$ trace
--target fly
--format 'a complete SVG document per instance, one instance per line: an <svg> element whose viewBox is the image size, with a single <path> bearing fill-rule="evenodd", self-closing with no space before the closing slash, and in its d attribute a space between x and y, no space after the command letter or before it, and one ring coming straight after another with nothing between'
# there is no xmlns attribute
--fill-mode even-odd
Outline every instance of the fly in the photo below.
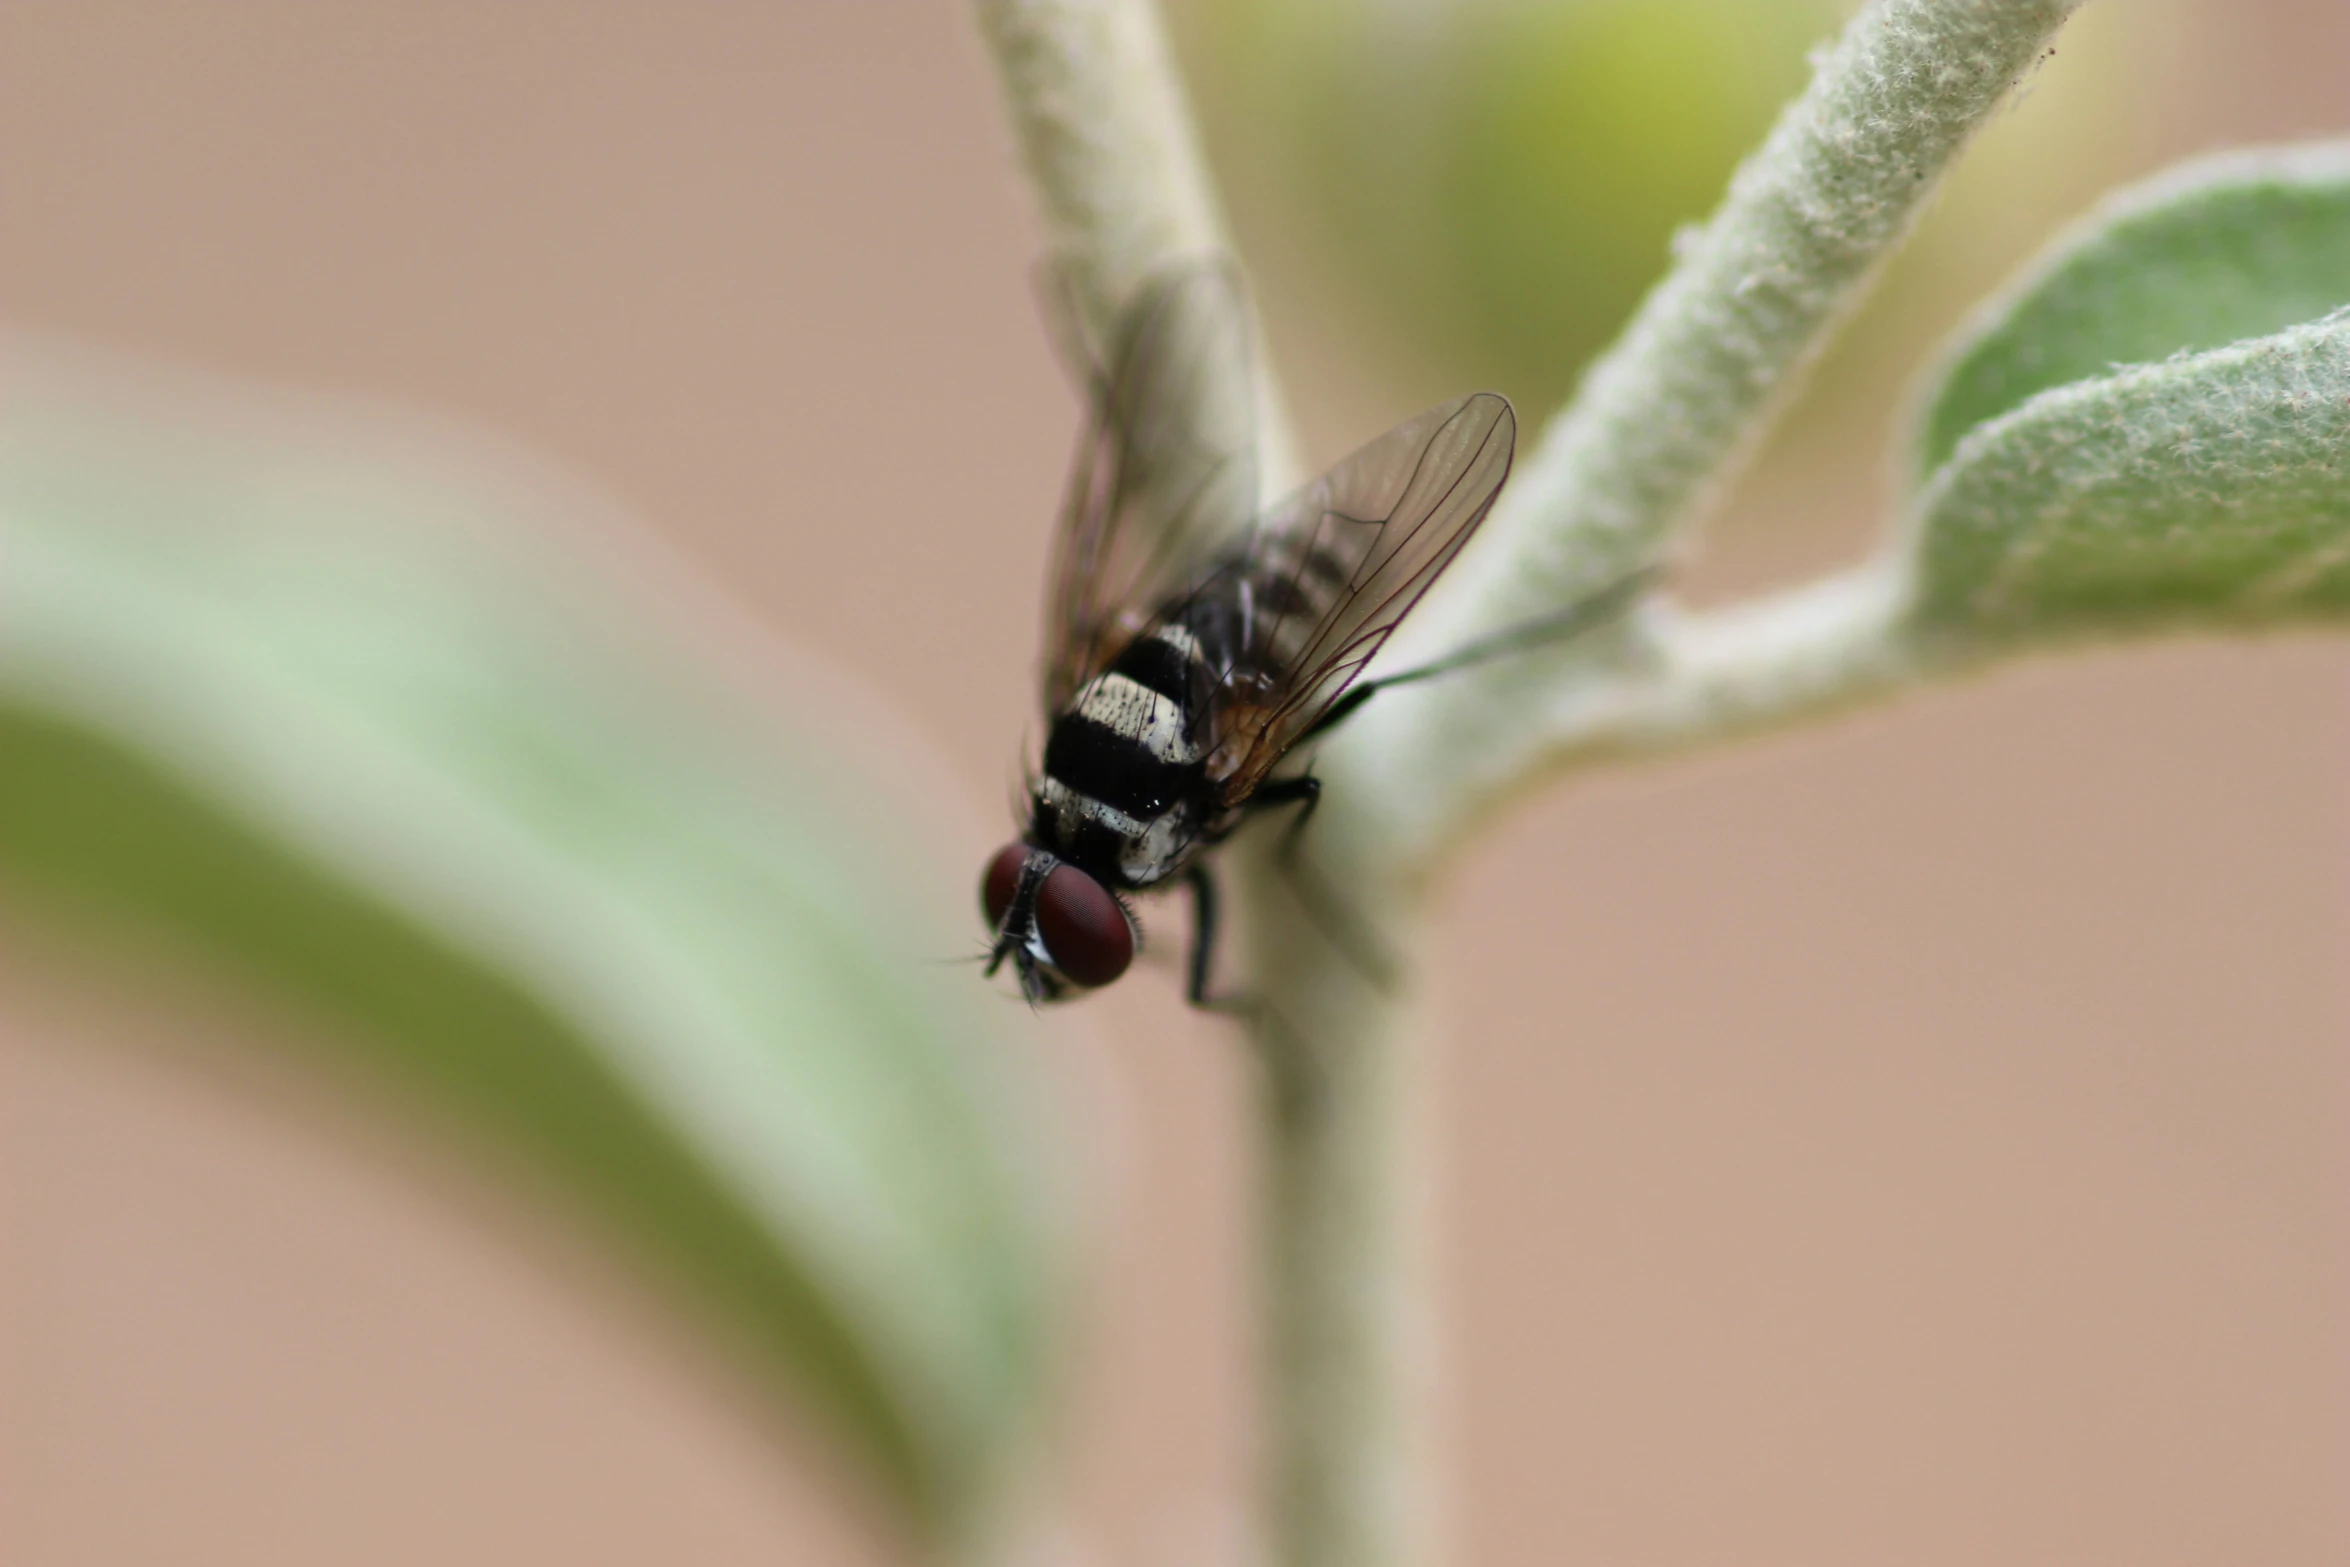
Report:
<svg viewBox="0 0 2350 1567"><path fill-rule="evenodd" d="M1055 1000L1115 981L1132 963L1139 931L1126 897L1184 880L1195 894L1187 996L1206 1007L1217 917L1216 887L1205 856L1254 812L1287 805L1310 817L1321 788L1312 776L1272 776L1293 747L1349 715L1378 689L1448 671L1580 627L1601 601L1476 643L1421 669L1356 685L1357 677L1490 511L1511 469L1516 419L1505 397L1481 391L1432 408L1388 432L1260 516L1257 505L1253 410L1228 390L1249 385L1248 311L1232 264L1208 260L1156 275L1121 314L1098 365L1085 353L1092 403L1063 506L1048 606L1043 705L1050 725L1041 768L1028 787L1026 830L989 861L980 891L992 934L990 976L1009 960L1031 1002Z"/></svg>

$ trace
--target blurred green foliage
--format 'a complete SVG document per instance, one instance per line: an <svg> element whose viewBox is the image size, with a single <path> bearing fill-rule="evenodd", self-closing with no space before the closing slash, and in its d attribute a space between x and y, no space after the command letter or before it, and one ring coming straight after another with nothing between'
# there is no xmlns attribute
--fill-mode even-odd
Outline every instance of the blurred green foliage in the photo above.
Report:
<svg viewBox="0 0 2350 1567"><path fill-rule="evenodd" d="M892 1513L939 1542L984 1528L1002 1483L1016 1475L1050 1378L1063 1281L1050 1095L1004 1023L1012 1015L944 957L969 949L965 888L941 898L918 768L869 768L867 740L811 704L747 687L663 624L639 557L526 477L449 456L372 416L261 407L218 387L166 387L13 342L0 388L0 541L8 566L0 634L0 865L21 914L131 955L166 946L314 1021L297 1040L353 1083L432 1115L491 1153L483 1168L560 1197L701 1311L765 1389L782 1391L860 1463Z"/></svg>
<svg viewBox="0 0 2350 1567"><path fill-rule="evenodd" d="M1557 401L1667 264L1673 233L1713 209L1731 172L1807 78L1806 50L1832 35L1843 8L1817 0L1570 0L1566 3L1493 0L1443 7L1350 4L1348 0L1224 0L1179 17L1218 165L1234 188L1245 231L1271 211L1307 230L1303 247L1337 293L1361 296L1355 315L1450 374L1495 381L1535 408Z"/></svg>

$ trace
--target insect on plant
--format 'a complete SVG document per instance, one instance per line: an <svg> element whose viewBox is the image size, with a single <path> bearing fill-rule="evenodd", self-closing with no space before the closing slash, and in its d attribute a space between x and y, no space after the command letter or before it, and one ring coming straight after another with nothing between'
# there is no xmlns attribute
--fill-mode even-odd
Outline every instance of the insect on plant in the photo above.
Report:
<svg viewBox="0 0 2350 1567"><path fill-rule="evenodd" d="M1049 725L1041 771L1028 782L1026 832L990 859L980 889L992 936L988 975L1010 959L1029 1001L1058 1000L1118 979L1138 949L1138 925L1125 896L1184 880L1194 893L1187 998L1203 1008L1233 1005L1209 994L1220 903L1207 854L1258 811L1295 807L1282 850L1286 864L1320 797L1311 773L1272 776L1293 749L1343 721L1379 690L1439 674L1575 630L1621 597L1614 592L1390 677L1356 679L1485 518L1509 474L1516 418L1505 397L1482 391L1437 406L1397 426L1260 516L1257 502L1253 415L1217 409L1216 397L1249 383L1248 313L1235 265L1223 258L1172 266L1145 284L1117 319L1104 364L1082 346L1077 353L1092 396L1060 521L1048 608L1042 698Z"/></svg>

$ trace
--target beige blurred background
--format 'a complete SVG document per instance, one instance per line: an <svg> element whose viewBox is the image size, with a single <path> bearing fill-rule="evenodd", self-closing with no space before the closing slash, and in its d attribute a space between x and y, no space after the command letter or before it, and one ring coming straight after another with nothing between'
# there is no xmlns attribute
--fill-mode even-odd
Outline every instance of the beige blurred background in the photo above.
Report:
<svg viewBox="0 0 2350 1567"><path fill-rule="evenodd" d="M1447 892L1429 1079L1451 1539L1464 1562L2336 1563L2350 1558L2350 1137L2346 1133L2345 652L2333 642L2147 648L2028 667L1813 730L1562 790L1482 844ZM8 320L164 362L418 405L491 425L588 475L698 559L791 640L865 682L936 741L956 791L993 822L1024 731L1044 534L1076 412L1030 306L1031 216L966 15L951 3L322 5L15 0L0 23L0 303ZM298 1025L164 975L136 989L12 921L0 1103L0 1549L9 1563L884 1560L885 1546L803 1441L763 1423L667 1314L391 1114L282 1073L254 1042ZM1070 1401L1036 1505L1045 1559L1183 1567L1233 1560L1247 1488L1245 1061L1160 972L1088 1003L1086 1026L1054 1042L1111 1174ZM1711 596L1856 551L1883 505L1884 402L1926 342L2032 235L1968 246L1993 211L2042 231L2108 181L2212 146L2341 132L2350 119L2350 11L2332 0L2109 4L2061 62L2127 82L2125 110L2002 123L2016 196L1960 191L1897 284L1915 308L1861 332L1688 578ZM1319 456L1371 433L1424 389L1346 333L1242 192L1273 331ZM2036 185L2026 177L2066 125L2097 145ZM992 837L976 832L940 894L963 902Z"/></svg>

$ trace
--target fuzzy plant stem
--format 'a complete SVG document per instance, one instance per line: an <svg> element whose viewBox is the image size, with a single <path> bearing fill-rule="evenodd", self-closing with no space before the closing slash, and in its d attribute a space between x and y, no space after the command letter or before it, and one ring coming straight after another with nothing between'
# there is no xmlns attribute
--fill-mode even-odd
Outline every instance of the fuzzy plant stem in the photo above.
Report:
<svg viewBox="0 0 2350 1567"><path fill-rule="evenodd" d="M1175 261L1231 250L1229 238L1158 11L1148 0L976 0L975 11L994 63L1022 160L1038 198L1046 253L1064 272L1097 340L1106 340L1111 322L1148 279ZM1276 383L1260 356L1255 396L1260 428L1259 469L1269 489L1284 489L1300 477L1285 407Z"/></svg>
<svg viewBox="0 0 2350 1567"><path fill-rule="evenodd" d="M1718 211L1676 244L1677 261L1523 461L1477 544L1410 628L1413 649L1448 647L1591 593L1662 558L1735 476L1800 378L1913 224L1957 152L2042 56L2054 32L2082 0L1875 0L1815 62L1815 79L1736 174ZM1559 657L1512 660L1371 716L1355 740L1380 756L1386 809L1416 856L1431 852L1489 806L1580 746L1583 711L1571 697L1594 673L1579 649Z"/></svg>
<svg viewBox="0 0 2350 1567"><path fill-rule="evenodd" d="M1490 803L1572 756L1652 748L1829 704L1902 677L1899 583L1864 572L1747 612L1689 619L1652 607L1617 634L1374 701L1323 753L1324 805L1301 861L1284 867L1245 836L1232 852L1243 890L1246 970L1260 1005L1250 1030L1267 1068L1262 1147L1266 1545L1276 1567L1399 1567L1426 1554L1430 1478L1422 1400L1426 1369L1415 1203L1410 968L1432 856ZM1416 648L1444 648L1570 602L1654 561L1719 488L1966 140L2028 68L2076 0L1876 0L1818 60L1815 76L1566 411L1555 419L1441 598L1415 619ZM1048 235L1098 325L1159 265L1222 244L1220 222L1156 17L1143 0L977 0ZM1273 428L1265 467L1279 474L1287 445Z"/></svg>
<svg viewBox="0 0 2350 1567"><path fill-rule="evenodd" d="M1276 1357L1268 1369L1274 1487L1271 1544L1280 1567L1400 1567L1428 1555L1427 1364L1414 1216L1413 1019L1409 959L1421 945L1421 908L1435 857L1493 805L1571 758L1656 749L1829 706L1905 678L1902 580L1872 567L1749 610L1696 618L1653 607L1620 633L1381 697L1321 755L1324 802L1302 880L1259 855L1244 862L1260 1047L1289 1091L1269 1148L1267 1246ZM1967 140L2032 64L2077 0L1878 0L1817 61L1814 80L1736 177L1728 196L1543 438L1410 644L1422 656L1575 602L1654 562L1727 479Z"/></svg>

